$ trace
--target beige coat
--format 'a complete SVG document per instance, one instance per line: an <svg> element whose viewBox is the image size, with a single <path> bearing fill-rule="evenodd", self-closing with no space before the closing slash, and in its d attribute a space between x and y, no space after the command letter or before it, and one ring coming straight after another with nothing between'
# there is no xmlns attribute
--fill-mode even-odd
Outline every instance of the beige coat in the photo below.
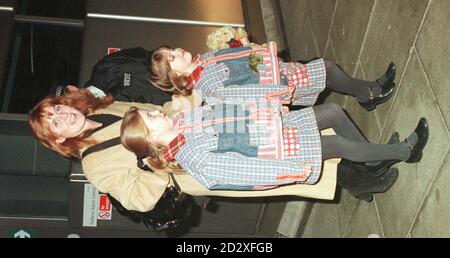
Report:
<svg viewBox="0 0 450 258"><path fill-rule="evenodd" d="M136 166L136 159L135 155L127 150L121 144L101 151L90 154L82 160L82 166L86 177L99 191L109 193L118 200L128 209L143 211L151 210L159 199L167 186L171 185L172 183L168 174L163 172L158 172L152 173L141 170ZM330 159L325 162L321 178L317 184L313 185L303 185L299 184L295 185L283 186L271 190L251 191L227 191L209 190L198 182L192 177L186 174L175 174L175 178L183 191L188 194L195 196L253 197L291 195L329 200L334 198L336 183L336 177L337 165L341 159ZM150 104L116 102L105 109L99 110L95 113L99 114L104 113L122 116L129 107L135 106L149 110L154 110L161 107ZM104 141L119 136L121 120L108 127L98 131L92 136L99 141ZM170 114L172 110L171 107L172 103L168 102L163 108Z"/></svg>

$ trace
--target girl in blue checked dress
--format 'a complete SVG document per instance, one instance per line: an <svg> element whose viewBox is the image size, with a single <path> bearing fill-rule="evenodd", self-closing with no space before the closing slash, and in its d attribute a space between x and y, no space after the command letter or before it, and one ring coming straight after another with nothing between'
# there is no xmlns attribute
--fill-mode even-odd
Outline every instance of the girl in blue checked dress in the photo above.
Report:
<svg viewBox="0 0 450 258"><path fill-rule="evenodd" d="M244 95L272 100L274 99L281 100L283 104L288 104L306 106L313 106L318 96L326 87L334 91L354 96L365 109L371 110L378 104L385 102L394 94L395 65L391 62L385 74L375 81L367 81L355 79L346 74L338 65L331 61L319 59L303 64L293 62L285 63L277 58L277 48L275 42L270 42L267 48L254 46L225 49L193 57L191 53L180 48L174 49L166 47L160 47L154 50L149 61L149 80L157 87L163 90L184 95L190 95L193 90L199 93L208 104L212 104L219 99L235 98Z"/></svg>
<svg viewBox="0 0 450 258"><path fill-rule="evenodd" d="M377 174L385 173L392 164L402 161L411 163L419 161L428 137L428 127L425 119L421 119L415 131L403 142L391 144L376 144L368 143L340 107L334 104L327 104L289 112L283 109L279 102L253 101L243 102L222 102L211 105L207 105L188 111L184 111L172 118L158 111L152 112L135 108L131 108L125 115L121 127L121 140L123 145L152 168L172 170L180 167L209 189L218 190L260 190L294 183L315 184L320 180L322 160L337 157L357 162L374 162L372 173ZM319 129L332 128L337 132L335 136L320 136Z"/></svg>

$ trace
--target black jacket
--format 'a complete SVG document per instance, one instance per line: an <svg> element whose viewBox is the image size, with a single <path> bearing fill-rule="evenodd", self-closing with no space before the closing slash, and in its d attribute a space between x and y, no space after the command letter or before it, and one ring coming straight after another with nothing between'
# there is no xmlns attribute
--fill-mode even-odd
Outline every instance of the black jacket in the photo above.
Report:
<svg viewBox="0 0 450 258"><path fill-rule="evenodd" d="M84 87L94 86L103 91L107 94L111 94L116 100L123 101L132 102L151 103L157 105L161 105L171 100L171 93L165 92L155 87L148 80L148 66L147 61L152 53L140 47L136 47L119 51L104 57L95 64L92 70L90 80L84 84Z"/></svg>

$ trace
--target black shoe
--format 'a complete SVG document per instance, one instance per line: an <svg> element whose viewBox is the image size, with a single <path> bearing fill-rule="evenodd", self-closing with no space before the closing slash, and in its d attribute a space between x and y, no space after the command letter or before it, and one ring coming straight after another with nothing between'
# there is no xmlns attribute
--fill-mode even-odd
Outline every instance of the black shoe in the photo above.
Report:
<svg viewBox="0 0 450 258"><path fill-rule="evenodd" d="M346 189L353 195L357 198L370 203L373 199L373 193L383 193L388 191L395 183L398 178L399 173L397 168L391 168L382 175L377 177L373 177L372 175L362 175L363 181L357 188Z"/></svg>
<svg viewBox="0 0 450 258"><path fill-rule="evenodd" d="M383 175L376 177L374 177L374 181L373 181L371 186L366 184L366 188L363 190L368 192L366 192L360 193L356 192L352 192L350 191L355 197L364 201L369 202L373 201L373 194L378 193L383 193L388 191L395 183L398 178L399 173L397 168L389 168Z"/></svg>
<svg viewBox="0 0 450 258"><path fill-rule="evenodd" d="M419 162L422 156L422 152L428 140L429 134L428 126L427 122L425 118L421 118L414 132L416 133L418 137L417 141L415 145L412 145L408 143L407 139L405 139L406 145L407 143L411 150L411 153L409 159L404 162L411 163Z"/></svg>
<svg viewBox="0 0 450 258"><path fill-rule="evenodd" d="M377 164L373 166L369 165L365 165L367 166L367 170L374 176L380 176L387 172L391 166L401 161L402 160L384 160L386 161L382 161ZM391 136L387 144L392 144L399 143L399 136L398 132L394 132Z"/></svg>
<svg viewBox="0 0 450 258"><path fill-rule="evenodd" d="M399 172L397 168L390 168L387 172L380 176L376 177L378 185L372 189L371 193L383 193L388 191L394 184L398 178Z"/></svg>
<svg viewBox="0 0 450 258"><path fill-rule="evenodd" d="M370 89L370 93L369 100L365 102L359 102L361 106L362 106L368 111L373 110L376 106L377 105L386 102L393 94L395 86L396 67L394 63L390 63L387 70L385 74L382 78L375 80L382 89L382 91L380 95L374 96L372 89Z"/></svg>
<svg viewBox="0 0 450 258"><path fill-rule="evenodd" d="M390 189L397 179L398 177L398 170L394 168L389 169L387 172L380 176L374 176L367 171L365 166L361 165L360 163L356 163L343 159L338 166L337 183L341 186L346 189L354 196L359 199L360 199L370 203L373 199L372 193L381 193L385 192Z"/></svg>

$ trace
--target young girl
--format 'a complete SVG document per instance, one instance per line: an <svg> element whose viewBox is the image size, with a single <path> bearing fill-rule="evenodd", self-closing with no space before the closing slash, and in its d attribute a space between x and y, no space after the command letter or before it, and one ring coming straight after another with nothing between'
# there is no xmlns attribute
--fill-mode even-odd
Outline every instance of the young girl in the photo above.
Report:
<svg viewBox="0 0 450 258"><path fill-rule="evenodd" d="M279 107L266 102L249 102L236 104L229 102L203 106L190 111L181 112L174 119L158 111L153 112L132 108L125 114L121 127L121 140L123 145L154 168L161 169L179 166L208 188L214 190L259 190L293 183L316 184L321 176L322 160L338 157L358 162L369 162L380 161L370 170L375 174L383 173L391 165L399 161L418 162L428 137L428 127L425 119L421 119L417 128L404 142L393 144L369 144L339 106L332 104L321 105L296 111L288 112L280 111ZM332 127L338 135L332 136L320 136L319 130Z"/></svg>
<svg viewBox="0 0 450 258"><path fill-rule="evenodd" d="M255 97L280 100L285 104L308 106L314 105L320 92L327 87L331 90L354 96L365 109L371 110L378 104L385 102L393 95L396 70L394 63L390 64L385 74L375 81L367 81L354 79L348 75L333 62L321 59L314 60L306 64L292 62L287 64L277 58L277 48L275 42L270 42L267 48L257 47L243 47L220 50L193 57L191 53L180 48L174 49L163 46L154 50L149 62L149 80L157 87L166 91L188 95L194 90L199 92L207 103L212 104L218 99L231 99L250 94Z"/></svg>

